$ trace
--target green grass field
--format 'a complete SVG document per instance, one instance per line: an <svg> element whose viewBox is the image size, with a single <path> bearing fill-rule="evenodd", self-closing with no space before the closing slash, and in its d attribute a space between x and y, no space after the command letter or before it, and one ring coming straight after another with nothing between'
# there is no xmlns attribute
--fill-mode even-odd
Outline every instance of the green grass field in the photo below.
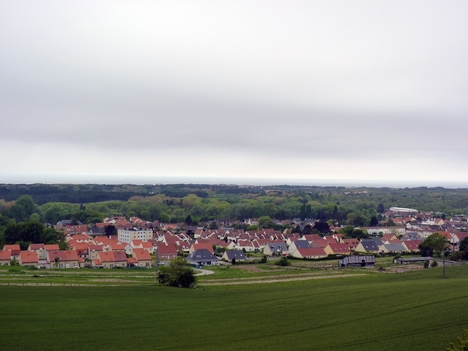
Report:
<svg viewBox="0 0 468 351"><path fill-rule="evenodd" d="M421 270L403 274L383 274L373 273L360 276L264 284L217 286L202 285L199 289L182 289L140 285L128 286L52 287L44 286L0 286L0 349L5 350L293 350L443 350L468 326L468 265L447 268L447 279L441 279L441 268Z"/></svg>

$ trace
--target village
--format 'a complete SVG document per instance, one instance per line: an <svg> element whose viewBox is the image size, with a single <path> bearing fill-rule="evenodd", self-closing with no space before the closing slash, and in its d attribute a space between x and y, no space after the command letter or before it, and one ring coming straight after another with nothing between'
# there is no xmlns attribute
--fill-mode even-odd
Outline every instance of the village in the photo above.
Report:
<svg viewBox="0 0 468 351"><path fill-rule="evenodd" d="M264 256L271 258L284 257L313 260L363 255L403 255L408 254L419 255L419 245L430 235L436 232L445 237L450 245L449 250L453 252L457 251L459 243L468 236L466 218L462 216L448 219L434 218L432 213L421 213L413 209L393 207L387 211L386 216L395 225L357 228L366 234L366 238L348 238L339 231L343 228L330 226L330 232L325 235L316 234L304 234L288 230L280 231L272 229L245 230L226 227L219 229L211 229L204 227L188 228L181 230L183 224L166 224L144 221L136 217L127 218L123 217L108 218L92 227L84 224L73 225L67 221L58 222L53 228L63 231L66 239L67 250L60 250L58 244L30 244L27 250L22 250L18 244L5 245L0 253L0 265L5 266L14 265L27 266L45 269L50 268L150 268L157 264L162 264L178 256L184 256L190 264L196 267L216 265L222 263L238 263L252 261ZM311 223L297 218L290 221L291 226L300 229ZM113 225L117 234L107 236L105 228ZM255 219L247 219L246 223L257 224ZM352 266L353 259L344 260Z"/></svg>

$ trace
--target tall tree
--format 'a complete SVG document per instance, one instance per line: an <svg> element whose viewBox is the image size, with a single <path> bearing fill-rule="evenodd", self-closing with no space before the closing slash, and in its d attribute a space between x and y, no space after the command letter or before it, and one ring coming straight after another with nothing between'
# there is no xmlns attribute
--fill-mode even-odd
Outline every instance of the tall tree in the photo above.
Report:
<svg viewBox="0 0 468 351"><path fill-rule="evenodd" d="M419 246L422 256L440 256L443 251L449 246L449 241L443 236L438 233L433 233L426 238Z"/></svg>

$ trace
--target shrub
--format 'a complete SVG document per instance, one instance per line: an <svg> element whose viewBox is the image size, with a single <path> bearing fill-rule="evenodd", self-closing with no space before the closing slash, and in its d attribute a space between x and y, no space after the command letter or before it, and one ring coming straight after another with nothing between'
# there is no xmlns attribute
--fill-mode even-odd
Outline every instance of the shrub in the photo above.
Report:
<svg viewBox="0 0 468 351"><path fill-rule="evenodd" d="M181 287L186 288L195 287L196 279L194 271L187 262L184 258L179 257L169 262L169 266L164 266L159 268L157 279L159 284L164 286Z"/></svg>
<svg viewBox="0 0 468 351"><path fill-rule="evenodd" d="M452 252L448 257L449 259L455 261L463 260L465 255L464 254L462 251Z"/></svg>
<svg viewBox="0 0 468 351"><path fill-rule="evenodd" d="M431 264L431 267L437 267L438 265L437 261L434 260Z"/></svg>
<svg viewBox="0 0 468 351"><path fill-rule="evenodd" d="M288 261L287 257L282 257L281 259L275 262L275 265L284 266L288 266L292 264Z"/></svg>
<svg viewBox="0 0 468 351"><path fill-rule="evenodd" d="M427 268L425 269L429 268L429 262L427 259L424 263L424 268Z"/></svg>

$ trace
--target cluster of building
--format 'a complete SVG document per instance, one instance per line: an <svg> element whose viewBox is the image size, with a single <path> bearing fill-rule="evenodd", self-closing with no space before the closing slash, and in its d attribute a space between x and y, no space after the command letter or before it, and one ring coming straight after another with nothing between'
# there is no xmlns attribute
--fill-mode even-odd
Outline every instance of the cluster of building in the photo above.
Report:
<svg viewBox="0 0 468 351"><path fill-rule="evenodd" d="M362 228L372 237L368 239L348 239L338 232L340 228L331 227L331 233L325 236L314 234L302 235L298 233L283 232L271 229L261 229L253 231L235 230L231 228L216 229L194 228L189 235L184 232L176 233L171 226L160 227L159 223L147 222L135 217L128 219L121 217L111 218L92 227L85 225L73 225L64 221L58 223L55 227L65 232L68 250L59 250L58 245L30 244L27 250L21 250L19 245L5 245L0 254L0 265L9 265L13 262L23 266L34 266L40 268L72 268L93 267L100 268L129 267L151 267L156 260L163 261L176 258L178 254L183 254L192 265L216 265L220 260L240 262L246 260L245 252L261 252L267 256L290 256L301 259L320 259L328 257L350 256L361 253L375 254L396 253L417 253L423 240L436 231L446 237L451 244L452 251L456 251L460 241L467 237L466 218L456 217L447 220L432 217L431 213L420 213L416 210L392 207L387 215L396 225ZM106 229L110 224L116 228L117 235L105 235ZM248 223L254 223L255 219L249 219Z"/></svg>

